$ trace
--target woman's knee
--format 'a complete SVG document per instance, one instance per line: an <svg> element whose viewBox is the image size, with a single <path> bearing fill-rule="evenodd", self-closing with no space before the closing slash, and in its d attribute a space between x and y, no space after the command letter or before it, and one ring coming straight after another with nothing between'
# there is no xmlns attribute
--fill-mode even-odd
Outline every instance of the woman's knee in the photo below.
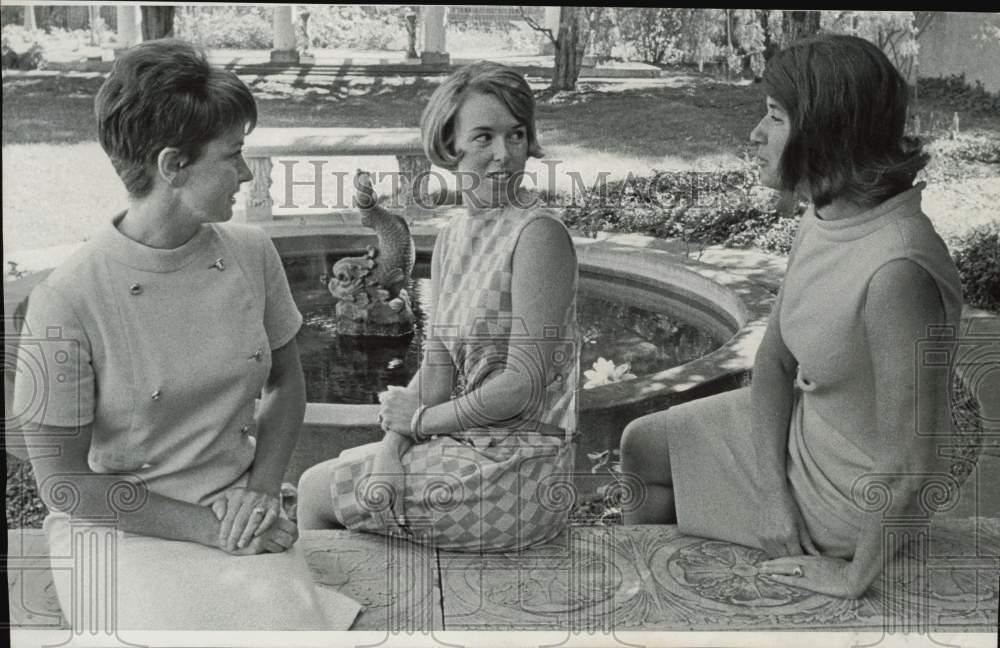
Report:
<svg viewBox="0 0 1000 648"><path fill-rule="evenodd" d="M632 420L624 429L620 445L620 450L622 461L633 466L648 464L651 457L664 457L667 449L667 430L668 418L666 412L657 412Z"/></svg>
<svg viewBox="0 0 1000 648"><path fill-rule="evenodd" d="M304 471L300 477L298 484L298 499L300 507L305 501L314 506L330 498L330 487L332 476L333 466L337 460L333 459L313 466Z"/></svg>

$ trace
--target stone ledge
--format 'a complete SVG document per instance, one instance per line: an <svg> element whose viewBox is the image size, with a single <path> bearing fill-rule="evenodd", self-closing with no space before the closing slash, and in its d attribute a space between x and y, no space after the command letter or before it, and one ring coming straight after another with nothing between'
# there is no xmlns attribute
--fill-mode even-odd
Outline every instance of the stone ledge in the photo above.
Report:
<svg viewBox="0 0 1000 648"><path fill-rule="evenodd" d="M244 148L245 158L266 157L321 156L403 155L424 156L419 128L381 128L375 129L353 128L257 128L247 136Z"/></svg>
<svg viewBox="0 0 1000 648"><path fill-rule="evenodd" d="M518 553L466 554L437 550L400 540L345 531L303 531L300 539L318 586L331 587L359 601L365 607L351 630L421 631L460 630L659 630L688 631L719 630L766 630L994 632L996 627L1000 564L1000 518L971 518L939 520L925 529L930 539L927 557L903 554L890 563L885 575L859 601L846 601L778 584L757 572L763 553L743 546L680 535L674 526L572 527L552 542ZM45 539L40 530L8 530L8 588L12 626L17 629L61 627L62 619L47 563Z"/></svg>

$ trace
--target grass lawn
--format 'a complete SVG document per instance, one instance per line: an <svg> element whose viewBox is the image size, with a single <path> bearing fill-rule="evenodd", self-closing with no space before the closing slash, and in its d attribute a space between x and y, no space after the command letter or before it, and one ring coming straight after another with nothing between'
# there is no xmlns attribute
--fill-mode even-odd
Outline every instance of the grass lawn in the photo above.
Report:
<svg viewBox="0 0 1000 648"><path fill-rule="evenodd" d="M588 184L603 171L611 178L650 174L654 168L676 170L712 167L736 162L747 148L748 134L761 115L763 102L758 86L721 84L708 78L681 73L658 80L584 81L576 93L560 95L540 103L537 114L540 138L549 160L562 160L553 189L570 189L568 170L578 171ZM81 241L94 226L125 206L125 193L96 140L92 100L103 79L99 75L3 75L3 217L4 253ZM258 99L261 127L417 127L421 110L441 78L344 78L334 81L304 78L291 83L274 78L246 78ZM929 184L924 207L944 236L951 237L994 217L995 205L1000 203L1000 165L969 163L939 154L926 174ZM979 138L1000 148L1000 115L960 112L963 137ZM362 167L377 171L396 169L392 158L338 159L337 166L346 170ZM296 167L296 179L309 179L312 169L305 164ZM535 160L528 168L546 177L545 168ZM931 144L947 153L947 139ZM283 185L279 169L274 176L276 190ZM950 114L948 106L938 106L940 114Z"/></svg>

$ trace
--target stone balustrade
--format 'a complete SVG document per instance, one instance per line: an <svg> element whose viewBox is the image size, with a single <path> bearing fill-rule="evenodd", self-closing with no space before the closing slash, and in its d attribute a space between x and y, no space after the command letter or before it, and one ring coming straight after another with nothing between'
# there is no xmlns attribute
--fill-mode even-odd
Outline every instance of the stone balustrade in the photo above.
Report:
<svg viewBox="0 0 1000 648"><path fill-rule="evenodd" d="M253 180L245 191L245 204L237 212L236 219L257 223L273 220L274 201L271 194L274 159L281 157L303 157L308 158L350 156L395 156L403 182L404 202L410 204L419 196L425 196L430 165L423 151L419 128L391 128L371 129L349 128L257 128L247 137L244 148L244 156L254 176Z"/></svg>

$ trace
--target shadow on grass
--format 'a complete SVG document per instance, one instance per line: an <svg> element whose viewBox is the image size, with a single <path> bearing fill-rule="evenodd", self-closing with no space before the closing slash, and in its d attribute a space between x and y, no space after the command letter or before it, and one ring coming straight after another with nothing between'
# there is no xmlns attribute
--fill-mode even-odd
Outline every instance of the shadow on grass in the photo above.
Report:
<svg viewBox="0 0 1000 648"><path fill-rule="evenodd" d="M570 144L590 150L648 157L670 155L691 160L707 155L738 153L755 121L758 89L717 83L699 76L681 74L654 80L580 80L580 91L548 98L539 92L538 120L547 144ZM257 97L260 127L411 127L419 125L420 112L443 77L407 75L353 76L347 67L316 67L290 66L286 69L258 69L249 67L237 70ZM95 142L93 99L104 78L101 74L12 76L3 78L3 144Z"/></svg>
<svg viewBox="0 0 1000 648"><path fill-rule="evenodd" d="M581 79L575 92L554 94L546 91L547 80L529 79L538 99L537 118L544 145L571 146L590 152L656 160L666 157L693 163L703 158L738 157L749 146L749 133L763 114L764 92L758 84L730 84L688 71L666 71L659 79ZM357 66L247 66L235 68L257 97L260 127L416 127L421 112L443 75L420 76L407 71L399 74L361 75ZM95 142L93 98L104 78L99 74L41 74L33 75L10 75L3 78L3 144ZM997 131L1000 127L995 118L977 114L961 115L965 128ZM923 101L922 109L934 108L931 101Z"/></svg>
<svg viewBox="0 0 1000 648"><path fill-rule="evenodd" d="M612 84L581 83L581 91L567 97L556 95L540 103L538 111L540 126L550 144L573 144L581 147L639 157L673 157L693 161L704 157L739 156L747 144L750 132L763 113L763 96L758 86L737 86L688 75L662 79L656 85L628 84L635 87L617 88Z"/></svg>
<svg viewBox="0 0 1000 648"><path fill-rule="evenodd" d="M417 126L422 108L437 85L437 80L420 77L352 77L343 75L332 78L295 73L242 76L258 101L258 125L264 127L386 127ZM12 76L3 78L3 144L59 143L66 144L96 141L96 128L93 111L94 98L104 79L102 75L62 75Z"/></svg>

